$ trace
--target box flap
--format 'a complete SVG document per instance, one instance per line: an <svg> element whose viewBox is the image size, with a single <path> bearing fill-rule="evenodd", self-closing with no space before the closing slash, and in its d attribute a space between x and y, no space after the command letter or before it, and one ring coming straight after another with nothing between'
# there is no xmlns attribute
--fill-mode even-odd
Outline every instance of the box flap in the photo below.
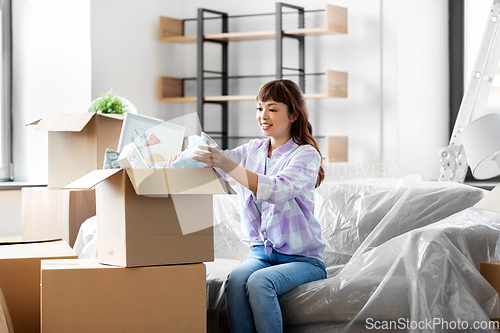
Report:
<svg viewBox="0 0 500 333"><path fill-rule="evenodd" d="M30 123L26 124L26 126L35 125L37 124L42 120L40 119L37 120Z"/></svg>
<svg viewBox="0 0 500 333"><path fill-rule="evenodd" d="M89 173L69 184L64 187L66 189L90 189L111 176L123 170L121 169L104 169L100 170L95 170Z"/></svg>
<svg viewBox="0 0 500 333"><path fill-rule="evenodd" d="M229 183L214 169L214 171L226 194L237 194L237 193Z"/></svg>
<svg viewBox="0 0 500 333"><path fill-rule="evenodd" d="M12 244L0 246L0 259L36 258L50 258L65 257L63 258L72 257L76 259L77 255L65 241L50 241L48 242L36 242L21 244Z"/></svg>
<svg viewBox="0 0 500 333"><path fill-rule="evenodd" d="M137 194L147 196L166 196L169 194L225 194L226 190L217 176L213 168L165 168L163 169L126 169L129 178Z"/></svg>
<svg viewBox="0 0 500 333"><path fill-rule="evenodd" d="M29 125L36 125L35 130L46 131L61 131L78 132L82 130L94 116L100 116L112 118L117 119L123 119L124 115L106 114L98 114L91 112L86 112L84 113L77 113L55 114L51 114L44 117L40 119L28 124Z"/></svg>
<svg viewBox="0 0 500 333"><path fill-rule="evenodd" d="M99 117L104 117L116 119L121 120L125 119L124 118L125 114L95 114Z"/></svg>
<svg viewBox="0 0 500 333"><path fill-rule="evenodd" d="M103 269L110 268L120 268L122 267L99 264L98 259L45 259L41 261L41 270L68 269L92 269L105 268Z"/></svg>
<svg viewBox="0 0 500 333"><path fill-rule="evenodd" d="M49 242L62 241L62 238L51 238L53 239L35 240L6 240L0 241L0 246L7 245L25 244L42 243Z"/></svg>
<svg viewBox="0 0 500 333"><path fill-rule="evenodd" d="M84 113L57 114L52 114L45 116L41 119L30 124L36 124L36 130L51 131L69 131L78 132L82 130L92 118L96 114L88 112Z"/></svg>

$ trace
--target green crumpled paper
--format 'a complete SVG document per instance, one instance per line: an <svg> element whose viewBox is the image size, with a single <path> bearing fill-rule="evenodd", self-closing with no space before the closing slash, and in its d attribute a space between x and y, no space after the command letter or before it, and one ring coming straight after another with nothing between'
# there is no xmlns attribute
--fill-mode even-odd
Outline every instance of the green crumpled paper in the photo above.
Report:
<svg viewBox="0 0 500 333"><path fill-rule="evenodd" d="M118 152L111 149L107 148L105 152L104 162L103 169L119 169L120 167L117 161L119 156Z"/></svg>

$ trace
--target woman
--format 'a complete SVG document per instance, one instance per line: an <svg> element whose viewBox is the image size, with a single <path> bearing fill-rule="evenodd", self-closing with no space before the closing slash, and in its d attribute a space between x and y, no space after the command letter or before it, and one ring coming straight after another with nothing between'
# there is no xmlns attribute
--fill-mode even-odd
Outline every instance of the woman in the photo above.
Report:
<svg viewBox="0 0 500 333"><path fill-rule="evenodd" d="M283 332L283 322L279 303L277 297L301 284L325 278L324 249L320 225L313 215L314 205L314 188L320 185L324 177L321 154L317 143L313 137L303 94L297 84L289 80L275 80L263 85L257 96L257 121L267 139L255 140L231 150L222 151L204 146L198 148L209 152L197 151L195 160L214 166L237 181L243 235L250 242L251 251L247 258L230 274L226 282L225 292L228 320L232 332Z"/></svg>

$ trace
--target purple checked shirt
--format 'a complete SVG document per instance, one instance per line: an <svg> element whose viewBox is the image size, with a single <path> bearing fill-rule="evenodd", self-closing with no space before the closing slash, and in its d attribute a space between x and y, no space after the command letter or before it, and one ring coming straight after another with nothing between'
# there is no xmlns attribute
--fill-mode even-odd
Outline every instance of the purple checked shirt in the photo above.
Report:
<svg viewBox="0 0 500 333"><path fill-rule="evenodd" d="M314 190L320 164L320 155L312 145L298 145L291 139L280 147L274 150L266 168L266 160L271 139L255 140L231 150L222 151L224 155L242 166L248 170L258 174L258 187L256 195L244 186L237 184L237 188L243 236L253 245L265 245L268 254L274 249L281 253L293 255L300 255L324 260L324 250L325 246L321 233L321 227L314 215ZM223 176L228 177L225 173L217 169Z"/></svg>

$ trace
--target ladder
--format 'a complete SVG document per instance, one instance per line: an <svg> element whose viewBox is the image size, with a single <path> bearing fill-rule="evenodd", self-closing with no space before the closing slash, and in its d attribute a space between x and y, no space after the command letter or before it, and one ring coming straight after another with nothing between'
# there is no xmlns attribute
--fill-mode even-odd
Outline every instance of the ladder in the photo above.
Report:
<svg viewBox="0 0 500 333"><path fill-rule="evenodd" d="M463 183L465 179L468 168L468 164L461 140L462 132L468 124L483 114L486 108L486 104L492 87L492 82L498 67L500 59L500 37L498 35L500 16L500 0L494 0L491 8L485 28L479 50L474 65L472 74L468 81L450 139L449 145L441 149L439 153L441 163L439 181L449 181Z"/></svg>

